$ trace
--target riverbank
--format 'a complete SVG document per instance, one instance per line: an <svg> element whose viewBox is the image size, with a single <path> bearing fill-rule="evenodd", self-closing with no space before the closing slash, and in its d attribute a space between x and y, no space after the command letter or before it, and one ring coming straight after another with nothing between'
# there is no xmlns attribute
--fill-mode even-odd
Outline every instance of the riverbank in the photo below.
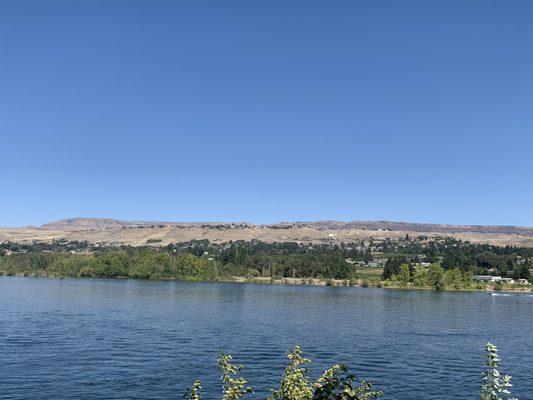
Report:
<svg viewBox="0 0 533 400"><path fill-rule="evenodd" d="M429 291L435 291L435 289L430 287L412 286L402 286L390 281L369 281L365 279L334 279L312 278L293 278L285 277L281 278L263 277L225 276L212 279L206 279L195 277L184 277L179 279L167 278L150 278L142 280L167 281L200 282L248 283L259 284L292 285L343 287L378 288L404 290ZM510 285L499 288L495 285L487 284L474 284L470 288L457 288L445 287L440 291L473 292L498 292L521 293L529 293L533 292L533 288L531 286L512 286ZM140 279L125 276L107 277L70 276L66 275L25 273L7 274L0 272L0 276L30 277L39 278L56 278L113 279Z"/></svg>
<svg viewBox="0 0 533 400"><path fill-rule="evenodd" d="M430 287L412 286L404 286L396 285L389 281L370 282L363 279L347 280L326 279L312 278L280 278L260 277L252 278L235 276L227 279L220 279L218 281L238 283L254 283L269 284L292 285L327 286L346 287L379 288L391 289L412 290L428 290L435 291L435 289ZM502 288L498 288L494 285L486 284L479 285L474 284L469 288L443 288L442 291L469 291L492 292L523 292L528 293L533 291L531 287L521 286L505 286Z"/></svg>

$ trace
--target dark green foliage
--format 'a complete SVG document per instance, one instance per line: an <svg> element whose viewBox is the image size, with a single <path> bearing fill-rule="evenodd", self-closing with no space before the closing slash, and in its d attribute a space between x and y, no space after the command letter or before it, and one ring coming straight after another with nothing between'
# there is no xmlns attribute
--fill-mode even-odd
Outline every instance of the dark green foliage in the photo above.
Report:
<svg viewBox="0 0 533 400"><path fill-rule="evenodd" d="M408 263L408 259L404 256L395 256L393 257L388 259L385 264L382 277L384 278L382 279L389 279L394 275L399 275L400 273L400 265Z"/></svg>
<svg viewBox="0 0 533 400"><path fill-rule="evenodd" d="M306 245L292 242L270 243L254 240L250 241L237 241L219 245L212 244L207 241L193 241L186 243L168 246L169 251L180 253L186 252L198 255L207 254L221 264L221 275L255 276L274 277L349 279L355 275L356 270L354 266L345 261L349 259L362 261L367 256L364 251L360 251L350 246Z"/></svg>
<svg viewBox="0 0 533 400"><path fill-rule="evenodd" d="M243 241L215 245L205 241L195 241L187 243L170 245L162 248L124 246L120 247L92 247L84 243L73 247L65 243L22 245L6 243L0 245L0 250L15 253L8 256L0 256L0 273L53 276L98 277L120 278L125 277L144 279L192 279L215 280L223 276L319 278L350 279L355 273L355 267L345 261L348 256L362 259L366 254L346 248L332 247L327 245L307 246L291 243L267 243L256 241L247 242Z"/></svg>
<svg viewBox="0 0 533 400"><path fill-rule="evenodd" d="M474 274L507 276L519 268L520 275L529 276L529 269L533 268L533 248L508 246L503 247L486 244L476 244L448 237L429 238L424 236L420 236L416 238L403 238L399 240L386 239L374 248L374 250L387 254L389 259L385 265L383 279L389 279L394 275L399 275L399 268L402 263L407 263L411 266L419 262L439 263L445 271L457 268L464 272L468 271Z"/></svg>
<svg viewBox="0 0 533 400"><path fill-rule="evenodd" d="M108 249L89 254L72 254L63 252L49 253L36 253L16 254L0 257L0 272L10 275L17 274L44 276L101 277L114 278L173 279L195 278L202 279L217 279L217 263L206 258L194 256L190 254L183 254L173 257L169 254L150 249L129 249L125 250Z"/></svg>
<svg viewBox="0 0 533 400"><path fill-rule="evenodd" d="M436 290L443 290L445 287L445 277L443 268L440 265L436 264L432 264L430 268L429 269L429 280L432 287Z"/></svg>
<svg viewBox="0 0 533 400"><path fill-rule="evenodd" d="M328 253L326 257L325 266L325 275L334 279L345 279L351 277L353 267L346 262L344 257L341 251L337 249L333 252Z"/></svg>
<svg viewBox="0 0 533 400"><path fill-rule="evenodd" d="M530 279L531 275L529 271L529 267L525 263L519 265L514 269L514 273L513 278L516 279Z"/></svg>

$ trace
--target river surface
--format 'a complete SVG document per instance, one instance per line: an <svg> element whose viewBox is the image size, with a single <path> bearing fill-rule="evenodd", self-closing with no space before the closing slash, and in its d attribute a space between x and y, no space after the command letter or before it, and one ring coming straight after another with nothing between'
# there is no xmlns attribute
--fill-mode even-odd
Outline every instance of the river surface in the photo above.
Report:
<svg viewBox="0 0 533 400"><path fill-rule="evenodd" d="M203 381L205 399L215 399L220 389L216 364L217 352L222 347L246 367L243 373L256 390L250 399L264 399L278 382L286 361L283 355L297 343L312 360L311 374L314 378L332 363L346 363L357 376L373 381L376 387L384 390L386 400L478 399L484 357L484 345L489 339L499 347L503 371L513 376L514 392L521 400L533 399L533 297L525 295L491 296L487 293L412 291L377 289L160 281L0 277L0 399L84 399L180 399L197 376Z"/></svg>

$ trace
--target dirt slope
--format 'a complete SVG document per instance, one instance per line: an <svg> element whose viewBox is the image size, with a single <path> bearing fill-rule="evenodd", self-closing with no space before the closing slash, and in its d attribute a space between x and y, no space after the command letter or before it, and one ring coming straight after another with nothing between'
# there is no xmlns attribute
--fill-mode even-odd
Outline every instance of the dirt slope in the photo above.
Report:
<svg viewBox="0 0 533 400"><path fill-rule="evenodd" d="M214 242L226 242L232 240L247 240L256 239L269 242L292 241L315 243L326 243L347 242L359 239L394 237L409 235L450 236L478 243L488 243L499 245L533 246L533 227L481 226L464 226L408 223L400 222L371 222L365 221L351 222L326 221L285 223L266 225L256 225L248 223L186 222L122 221L110 219L84 218L76 218L52 222L39 227L13 228L0 228L0 242L7 241L26 242L37 241L48 241L60 239L118 244L145 245L149 239L159 240L153 245L165 245L169 243L187 241L193 239L208 239Z"/></svg>

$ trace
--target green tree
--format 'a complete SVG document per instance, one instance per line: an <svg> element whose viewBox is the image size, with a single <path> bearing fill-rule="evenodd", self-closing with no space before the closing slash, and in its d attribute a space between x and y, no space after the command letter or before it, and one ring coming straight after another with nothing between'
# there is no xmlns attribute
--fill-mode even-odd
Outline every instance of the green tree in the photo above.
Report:
<svg viewBox="0 0 533 400"><path fill-rule="evenodd" d="M525 263L517 266L515 267L513 275L514 279L529 279L530 277L529 267Z"/></svg>
<svg viewBox="0 0 533 400"><path fill-rule="evenodd" d="M430 280L427 268L426 268L422 266L418 266L415 270L413 276L413 283L415 287L426 287L430 285Z"/></svg>
<svg viewBox="0 0 533 400"><path fill-rule="evenodd" d="M409 265L405 263L400 266L399 280L401 284L403 287L407 287L411 278L410 273Z"/></svg>
<svg viewBox="0 0 533 400"><path fill-rule="evenodd" d="M385 264L382 276L384 280L388 280L389 279L394 275L398 275L400 272L400 266L408 261L407 260L406 258L402 256L394 256L394 257L387 259L386 263Z"/></svg>
<svg viewBox="0 0 533 400"><path fill-rule="evenodd" d="M444 275L444 271L440 265L438 264L432 264L430 267L428 272L429 276L430 284L434 289L439 290L443 290L445 287Z"/></svg>
<svg viewBox="0 0 533 400"><path fill-rule="evenodd" d="M159 279L164 277L165 266L161 264L158 258L157 254L150 251L145 251L140 254L133 264L133 266L129 272L130 277L144 279Z"/></svg>
<svg viewBox="0 0 533 400"><path fill-rule="evenodd" d="M465 288L471 288L473 283L473 275L471 271L464 271L462 275L462 280L464 289Z"/></svg>
<svg viewBox="0 0 533 400"><path fill-rule="evenodd" d="M463 275L459 268L455 268L445 272L444 277L445 284L447 287L451 287L455 289L459 289L463 287Z"/></svg>
<svg viewBox="0 0 533 400"><path fill-rule="evenodd" d="M349 279L356 270L350 264L346 262L345 258L339 250L335 250L327 255L325 264L327 273L327 277L328 276L334 279Z"/></svg>

